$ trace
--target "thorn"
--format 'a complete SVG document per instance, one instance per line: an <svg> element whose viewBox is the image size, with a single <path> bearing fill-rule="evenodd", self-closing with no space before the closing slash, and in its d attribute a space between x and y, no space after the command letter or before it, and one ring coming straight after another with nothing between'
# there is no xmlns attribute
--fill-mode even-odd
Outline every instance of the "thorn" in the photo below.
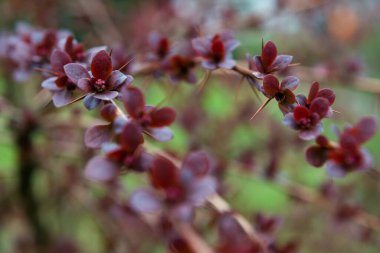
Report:
<svg viewBox="0 0 380 253"><path fill-rule="evenodd" d="M261 102L262 102L262 100L260 96L259 95L258 91L253 85L248 82L248 83L256 98Z"/></svg>
<svg viewBox="0 0 380 253"><path fill-rule="evenodd" d="M264 40L262 36L262 51L264 47Z"/></svg>
<svg viewBox="0 0 380 253"><path fill-rule="evenodd" d="M86 95L83 95L73 100L67 104L65 105L70 105L83 99L83 97L84 99Z"/></svg>
<svg viewBox="0 0 380 253"><path fill-rule="evenodd" d="M333 113L342 114L342 113L338 111L333 109L333 111L332 109Z"/></svg>
<svg viewBox="0 0 380 253"><path fill-rule="evenodd" d="M39 68L40 67L35 67L37 68L33 68L37 71L44 72L57 76L59 76L59 73L52 71L54 70Z"/></svg>
<svg viewBox="0 0 380 253"><path fill-rule="evenodd" d="M111 48L109 54L110 58L111 57L113 52L113 48Z"/></svg>
<svg viewBox="0 0 380 253"><path fill-rule="evenodd" d="M272 99L273 98L268 98L260 107L250 119L251 120L253 120L258 113L262 111L265 107Z"/></svg>
<svg viewBox="0 0 380 253"><path fill-rule="evenodd" d="M135 57L132 57L131 59L121 66L118 70L121 71L133 61L135 60Z"/></svg>
<svg viewBox="0 0 380 253"><path fill-rule="evenodd" d="M289 64L288 67L300 66L302 64L298 63L291 63L293 64Z"/></svg>

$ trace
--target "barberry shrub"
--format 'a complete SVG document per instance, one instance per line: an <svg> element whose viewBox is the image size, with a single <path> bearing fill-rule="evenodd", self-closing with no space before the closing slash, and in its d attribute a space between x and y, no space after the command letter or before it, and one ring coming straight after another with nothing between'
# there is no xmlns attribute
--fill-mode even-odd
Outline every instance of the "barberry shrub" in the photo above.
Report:
<svg viewBox="0 0 380 253"><path fill-rule="evenodd" d="M232 32L228 31L205 35L187 35L177 41L156 32L149 34L144 50L128 53L121 44L101 45L87 49L71 32L64 30L49 30L27 26L12 33L1 35L0 41L2 66L9 90L9 97L2 98L0 105L10 123L19 154L19 190L24 219L28 222L31 242L17 242L22 252L84 252L76 237L51 228L43 220L45 207L39 205L31 179L35 169L49 167L46 182L51 191L42 196L57 198L65 206L64 197L73 201L82 201L101 228L106 252L118 252L126 247L122 242L127 239L131 252L149 252L158 246L171 253L290 253L301 252L302 236L283 239L279 235L283 224L297 230L303 224L292 217L288 220L261 210L254 213L243 206L241 214L231 194L243 194L244 188L236 192L231 191L227 182L240 167L245 178L237 180L237 185L249 179L249 185L262 175L276 188L281 187L294 201L294 206L309 201L324 209L333 210L334 223L354 223L369 234L380 229L380 217L368 213L358 205L346 202L344 188L339 191L334 183L346 176L359 177L360 174L378 176L372 156L363 145L373 137L377 130L377 120L370 116L363 116L339 130L335 127L336 141L332 140L328 127L338 118L345 118L344 114L335 110L335 99L340 97L327 82L322 85L315 79L311 85L297 76L293 55L279 54L275 41L262 42L261 50L254 57L247 53L246 62L234 57L241 44ZM291 184L279 164L285 148L291 151L307 174L316 172L305 163L317 168L324 167L329 180L313 193L296 183ZM229 85L223 99L216 101L218 114L205 116L208 107L225 80ZM239 103L239 96L248 97L235 84L238 78L254 91L256 103ZM237 124L244 124L243 135L247 148L239 147L232 152ZM33 82L38 83L38 93L19 100L15 94ZM279 119L270 119L259 116L270 106L279 114ZM256 146L250 133L261 135L269 140ZM183 134L187 132L187 140L169 146ZM49 137L39 142L33 138L36 132ZM31 108L23 108L25 98L35 102ZM83 146L74 140L79 137L83 140ZM58 142L53 135L63 136ZM58 176L61 181L49 178ZM301 90L310 90L306 95Z"/></svg>

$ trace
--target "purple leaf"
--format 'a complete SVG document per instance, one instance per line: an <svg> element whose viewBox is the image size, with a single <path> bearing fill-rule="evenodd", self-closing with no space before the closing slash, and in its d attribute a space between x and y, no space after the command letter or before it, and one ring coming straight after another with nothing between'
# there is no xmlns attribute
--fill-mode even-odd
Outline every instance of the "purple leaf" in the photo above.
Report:
<svg viewBox="0 0 380 253"><path fill-rule="evenodd" d="M170 141L173 137L174 137L172 132L170 128L166 127L162 127L164 128L151 128L147 131L150 136L159 141L164 142Z"/></svg>
<svg viewBox="0 0 380 253"><path fill-rule="evenodd" d="M115 91L104 91L100 93L96 93L95 92L94 97L101 100L105 100L107 101L111 100L115 98L119 95L119 92Z"/></svg>
<svg viewBox="0 0 380 253"><path fill-rule="evenodd" d="M91 84L91 82L89 78L82 78L78 80L77 84L78 88L86 92L92 92L93 88Z"/></svg>
<svg viewBox="0 0 380 253"><path fill-rule="evenodd" d="M346 175L346 173L344 169L338 164L332 161L328 161L326 164L326 170L328 175L332 177L339 178L340 178Z"/></svg>
<svg viewBox="0 0 380 253"><path fill-rule="evenodd" d="M299 79L297 77L291 76L289 76L284 79L283 79L281 83L280 88L282 90L288 89L292 91L296 89L298 87L299 83Z"/></svg>
<svg viewBox="0 0 380 253"><path fill-rule="evenodd" d="M296 95L296 100L299 105L306 106L307 104L307 97L306 99L305 95L301 94L297 94L299 95Z"/></svg>
<svg viewBox="0 0 380 253"><path fill-rule="evenodd" d="M192 204L196 206L203 205L209 197L215 193L216 192L217 184L215 179L211 177L205 177L199 180L195 180L192 185L191 183L191 188L188 190L190 191L189 200Z"/></svg>
<svg viewBox="0 0 380 253"><path fill-rule="evenodd" d="M88 95L84 98L84 104L87 109L90 110L94 109L94 108L100 104L101 100L97 98L95 98L93 93Z"/></svg>
<svg viewBox="0 0 380 253"><path fill-rule="evenodd" d="M207 55L210 50L211 45L209 40L206 38L196 38L191 41L193 49L199 54L203 56Z"/></svg>
<svg viewBox="0 0 380 253"><path fill-rule="evenodd" d="M228 69L232 69L236 64L236 62L232 59L228 59L228 58L218 64L218 67Z"/></svg>
<svg viewBox="0 0 380 253"><path fill-rule="evenodd" d="M111 89L113 89L119 86L124 83L127 79L128 76L124 74L118 70L114 70L116 71L112 71L112 73L109 78L107 82L108 82L110 86L108 87Z"/></svg>
<svg viewBox="0 0 380 253"><path fill-rule="evenodd" d="M323 129L322 124L320 123L319 123L313 127L314 128L304 130L300 130L298 135L299 137L300 138L304 140L310 140L314 139L320 135L322 133Z"/></svg>
<svg viewBox="0 0 380 253"><path fill-rule="evenodd" d="M73 100L73 93L70 91L66 89L62 89L62 90L54 92L52 99L53 103L57 108L62 107L72 102Z"/></svg>
<svg viewBox="0 0 380 253"><path fill-rule="evenodd" d="M43 89L44 88L52 91L58 91L62 89L62 88L57 86L55 81L57 80L57 77L51 77L43 81L41 85Z"/></svg>
<svg viewBox="0 0 380 253"><path fill-rule="evenodd" d="M95 156L88 162L85 168L84 172L84 176L88 179L93 181L97 181L104 182L109 181L115 178L118 174L118 166L114 162L110 161L103 157L99 156Z"/></svg>
<svg viewBox="0 0 380 253"><path fill-rule="evenodd" d="M372 117L364 117L357 123L355 127L357 128L357 138L360 143L363 143L367 141L376 133L377 129L377 124L376 120Z"/></svg>
<svg viewBox="0 0 380 253"><path fill-rule="evenodd" d="M185 157L182 165L182 169L191 171L191 173L195 176L202 176L207 174L210 168L210 162L208 156L205 152L201 151L195 151L197 152L192 152Z"/></svg>
<svg viewBox="0 0 380 253"><path fill-rule="evenodd" d="M69 63L64 66L64 70L66 75L68 76L70 80L76 84L78 83L79 79L84 78L90 78L90 76L88 72L85 67L84 68L81 64L75 63Z"/></svg>
<svg viewBox="0 0 380 253"><path fill-rule="evenodd" d="M224 46L226 51L229 52L233 51L235 49L240 46L240 42L238 40L232 39L228 39L230 40L225 41Z"/></svg>
<svg viewBox="0 0 380 253"><path fill-rule="evenodd" d="M130 197L128 202L130 206L135 212L140 213L151 213L158 212L163 209L162 208L162 204L159 198L154 191L147 189L141 189L133 192Z"/></svg>
<svg viewBox="0 0 380 253"><path fill-rule="evenodd" d="M278 55L274 61L271 66L271 71L280 71L284 69L292 62L293 58L293 56L287 55Z"/></svg>
<svg viewBox="0 0 380 253"><path fill-rule="evenodd" d="M50 57L50 62L53 69L55 71L63 72L64 71L63 67L67 64L72 62L72 60L70 56L64 51L59 49L55 49L52 53Z"/></svg>
<svg viewBox="0 0 380 253"><path fill-rule="evenodd" d="M283 120L283 124L292 128L295 129L297 125L294 119L294 117L292 113L287 113L284 118Z"/></svg>
<svg viewBox="0 0 380 253"><path fill-rule="evenodd" d="M110 141L112 137L112 130L111 125L96 125L98 126L94 126L87 129L84 137L85 145L90 148L99 148L103 145L102 144Z"/></svg>

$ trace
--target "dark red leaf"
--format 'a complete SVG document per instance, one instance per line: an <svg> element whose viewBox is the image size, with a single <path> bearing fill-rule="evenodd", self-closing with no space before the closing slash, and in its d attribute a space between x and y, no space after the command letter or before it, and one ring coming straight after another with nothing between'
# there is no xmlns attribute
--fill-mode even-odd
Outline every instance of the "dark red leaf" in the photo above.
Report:
<svg viewBox="0 0 380 253"><path fill-rule="evenodd" d="M262 62L265 67L270 66L275 59L276 59L277 53L277 49L275 45L272 41L268 41L264 46L262 50L261 59Z"/></svg>
<svg viewBox="0 0 380 253"><path fill-rule="evenodd" d="M120 143L124 150L131 153L135 151L138 146L144 142L144 139L142 135L141 129L133 122L128 122L124 127L122 132L120 136Z"/></svg>
<svg viewBox="0 0 380 253"><path fill-rule="evenodd" d="M215 39L214 39L211 44L211 52L216 55L217 55L221 58L217 58L218 60L222 60L223 55L224 57L225 50L224 46L223 41L221 41L219 37Z"/></svg>
<svg viewBox="0 0 380 253"><path fill-rule="evenodd" d="M164 108L155 109L154 108L150 114L151 118L151 122L150 126L153 127L162 127L171 125L174 121L176 117L176 113L175 110L169 107L162 107Z"/></svg>
<svg viewBox="0 0 380 253"><path fill-rule="evenodd" d="M319 146L324 147L328 147L329 145L329 141L325 136L321 135L316 138L316 142Z"/></svg>
<svg viewBox="0 0 380 253"><path fill-rule="evenodd" d="M109 122L111 122L117 117L118 113L118 109L111 103L107 103L109 104L104 105L101 109L100 113L102 118Z"/></svg>
<svg viewBox="0 0 380 253"><path fill-rule="evenodd" d="M307 107L302 106L298 106L294 109L293 114L294 118L296 122L297 122L302 119L308 118L310 117L310 113L309 109L305 108Z"/></svg>
<svg viewBox="0 0 380 253"><path fill-rule="evenodd" d="M308 148L307 148L305 153L306 157L306 160L312 165L316 167L320 167L324 165L328 158L328 155L327 150L322 148L318 146L312 146Z"/></svg>
<svg viewBox="0 0 380 253"><path fill-rule="evenodd" d="M177 185L179 178L179 171L175 165L171 161L166 158L162 156L157 156L154 160L150 172L150 176L152 184L155 188L160 189L164 189L166 190L176 185Z"/></svg>
<svg viewBox="0 0 380 253"><path fill-rule="evenodd" d="M140 113L144 111L145 103L144 95L143 94L139 88L133 87L130 86L125 88L122 92L122 99L124 102L125 107L129 115L133 118L138 118Z"/></svg>
<svg viewBox="0 0 380 253"><path fill-rule="evenodd" d="M94 77L98 79L107 80L107 79L110 75L112 71L112 62L111 58L108 53L104 50L100 50L93 58L91 64L91 71Z"/></svg>
<svg viewBox="0 0 380 253"><path fill-rule="evenodd" d="M64 51L59 49L55 49L52 53L50 57L50 62L52 67L54 71L57 71L63 73L64 71L63 67L67 64L72 62L72 60L70 56L65 52Z"/></svg>
<svg viewBox="0 0 380 253"><path fill-rule="evenodd" d="M310 89L307 101L308 101L309 104L316 98L319 91L319 83L317 82L313 82L310 88Z"/></svg>
<svg viewBox="0 0 380 253"><path fill-rule="evenodd" d="M283 93L285 97L284 102L287 104L294 104L296 101L296 97L294 93L290 90L289 89L285 89L283 92Z"/></svg>
<svg viewBox="0 0 380 253"><path fill-rule="evenodd" d="M269 74L270 75L266 75L263 80L263 88L265 93L269 98L273 98L278 91L279 93L279 82L277 78L273 75Z"/></svg>

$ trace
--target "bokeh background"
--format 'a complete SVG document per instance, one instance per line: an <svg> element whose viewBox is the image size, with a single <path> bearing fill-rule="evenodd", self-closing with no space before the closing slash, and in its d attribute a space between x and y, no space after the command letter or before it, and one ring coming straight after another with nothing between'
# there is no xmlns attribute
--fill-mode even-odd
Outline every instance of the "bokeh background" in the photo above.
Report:
<svg viewBox="0 0 380 253"><path fill-rule="evenodd" d="M201 34L211 34L226 30L232 30L243 45L236 50L235 58L245 65L245 53L260 54L262 40L273 40L278 47L279 52L294 55L294 62L301 64L288 71L301 78L300 91L307 92L312 81L319 81L323 87L331 87L338 93L335 108L339 113L325 124L325 134L335 140L331 125L342 127L344 122L355 123L361 116L372 115L380 119L380 1L376 0L211 0L207 1L199 0L114 0L110 1L90 0L0 0L0 33L11 32L19 21L45 28L68 29L87 46L123 44L129 54L142 54L146 48L149 32L157 31L175 41ZM239 79L221 74L213 76L200 96L192 96L193 86L183 83L166 103L175 107L179 116L173 128L175 137L171 142L153 145L180 156L195 148L202 148L213 154L218 165L216 171L222 175L224 196L233 208L249 218L259 212L282 216L283 224L278 234L280 240L299 240L301 253L358 253L380 253L379 234L353 222L340 223L336 218L336 209L343 203L358 206L374 216L380 216L380 180L366 173L349 175L343 179L333 180L336 193L334 208L325 208L316 201L309 203L297 199L297 194L292 191L294 184L311 192L319 192L332 181L322 168L316 169L306 163L303 154L305 143L298 140L294 132L281 124L282 116L275 104L271 104L253 121L247 120L261 104L247 85L239 86ZM111 217L99 213L106 204L102 187L81 179L81 172L86 161L93 153L84 147L82 138L84 129L96 121L94 115L84 111L79 104L55 111L54 123L44 125L33 137L38 146L37 154L40 167L33 185L40 207L39 215L52 233L59 235L56 243L72 247L60 252L107 252L109 238L115 236ZM22 209L17 203L17 150L10 131L9 119L0 112L0 253L26 252L31 239L23 215ZM25 84L10 83L0 75L0 91L3 97L9 85L16 85L24 107L32 107L39 89L40 77L36 72ZM134 83L143 88L150 104L157 104L167 95L169 88L164 79L137 78ZM117 247L136 249L116 252L167 252L157 239L147 242L126 232L124 244ZM129 174L121 178L127 192L147 183L141 175ZM380 133L366 145L378 165L380 161L379 151ZM209 232L204 235L211 243L215 238L215 233ZM199 70L199 78L204 74Z"/></svg>

